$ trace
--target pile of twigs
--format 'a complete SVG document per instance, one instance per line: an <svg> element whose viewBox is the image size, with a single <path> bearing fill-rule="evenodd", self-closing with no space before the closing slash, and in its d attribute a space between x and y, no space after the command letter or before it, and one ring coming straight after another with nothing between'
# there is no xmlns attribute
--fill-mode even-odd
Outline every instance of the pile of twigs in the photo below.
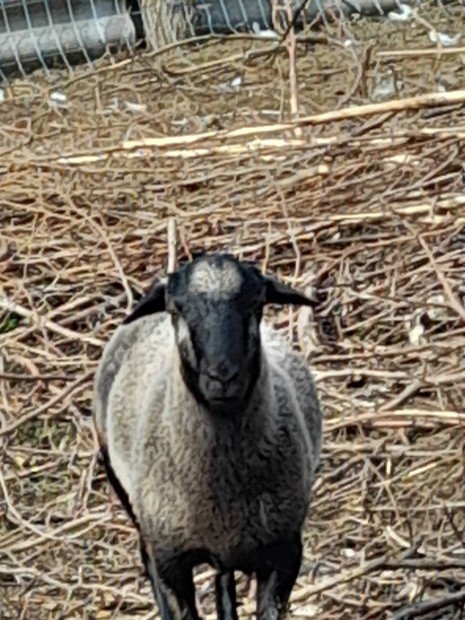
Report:
<svg viewBox="0 0 465 620"><path fill-rule="evenodd" d="M270 312L270 318L303 350L316 374L325 412L324 455L305 534L305 560L292 599L292 618L356 619L463 618L465 595L464 511L465 269L465 199L463 195L464 90L439 94L414 88L407 98L376 102L360 89L343 102L335 93L325 113L309 103L326 78L304 82L315 58L298 58L294 69L299 92L289 82L287 51L259 74L257 60L240 64L233 52L229 62L209 59L179 76L161 57L143 72L129 59L84 79L74 76L63 91L65 99L52 99L49 86L37 86L36 94L13 89L6 100L0 166L0 493L0 607L2 619L153 618L152 599L139 562L136 534L107 485L98 458L91 419L92 377L105 341L152 278L167 270L167 218L176 217L180 261L203 249L231 251L304 288L313 286L321 302L317 310ZM197 574L200 606L213 619L211 570ZM241 87L218 99L218 83L211 83L211 65L230 78L241 74ZM433 72L459 61L460 52L430 58ZM240 615L255 613L243 582ZM297 95L301 108L292 110L291 97Z"/></svg>

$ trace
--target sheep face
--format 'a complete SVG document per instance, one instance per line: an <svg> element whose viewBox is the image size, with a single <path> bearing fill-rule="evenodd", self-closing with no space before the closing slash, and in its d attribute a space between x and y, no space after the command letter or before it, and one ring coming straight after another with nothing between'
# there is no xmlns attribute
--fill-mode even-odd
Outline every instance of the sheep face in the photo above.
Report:
<svg viewBox="0 0 465 620"><path fill-rule="evenodd" d="M126 323L153 312L166 311L171 315L184 381L197 400L213 412L225 413L242 410L246 404L258 377L260 366L260 323L264 305L268 303L284 303L313 304L313 301L292 288L264 276L253 265L238 262L229 255L205 255L185 265L169 276L167 284L158 283L126 319Z"/></svg>
<svg viewBox="0 0 465 620"><path fill-rule="evenodd" d="M236 261L226 260L213 261L205 259L191 264L189 268L170 280L167 299L167 309L171 314L181 360L183 375L186 383L198 400L202 402L212 411L222 411L237 410L246 402L258 375L260 349L259 330L266 290L265 284L255 271L247 273Z"/></svg>

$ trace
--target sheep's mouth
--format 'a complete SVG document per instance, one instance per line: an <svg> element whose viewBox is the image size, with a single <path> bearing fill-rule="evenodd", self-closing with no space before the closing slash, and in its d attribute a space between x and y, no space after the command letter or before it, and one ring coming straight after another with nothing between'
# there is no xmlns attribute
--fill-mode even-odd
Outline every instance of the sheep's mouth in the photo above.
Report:
<svg viewBox="0 0 465 620"><path fill-rule="evenodd" d="M232 395L225 394L223 395L217 395L209 397L209 401L213 403L225 403L238 402L240 399L239 395L236 394Z"/></svg>
<svg viewBox="0 0 465 620"><path fill-rule="evenodd" d="M209 399L211 403L236 403L240 401L240 400L241 399L236 396L223 396L219 397L214 397Z"/></svg>
<svg viewBox="0 0 465 620"><path fill-rule="evenodd" d="M208 407L212 412L217 413L230 413L238 409L242 401L241 397L235 396L220 396L208 399Z"/></svg>
<svg viewBox="0 0 465 620"><path fill-rule="evenodd" d="M211 403L224 403L226 404L240 401L244 394L245 390L243 384L238 382L222 382L202 377L199 386L206 400Z"/></svg>

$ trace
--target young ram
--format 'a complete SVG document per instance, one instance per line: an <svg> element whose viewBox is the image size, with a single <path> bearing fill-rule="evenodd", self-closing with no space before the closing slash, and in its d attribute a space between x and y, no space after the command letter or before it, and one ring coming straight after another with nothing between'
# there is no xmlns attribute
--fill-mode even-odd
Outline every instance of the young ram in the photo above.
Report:
<svg viewBox="0 0 465 620"><path fill-rule="evenodd" d="M261 320L265 304L311 305L313 301L290 287L264 276L251 264L238 262L227 254L204 255L178 269L166 281L155 284L118 329L105 348L95 379L95 420L108 477L138 529L142 556L163 620L198 620L192 571L196 564L207 562L217 569L216 584L218 619L237 620L234 570L257 575L257 620L283 619L287 602L299 571L302 551L301 533L321 448L322 416L312 377L303 358Z"/></svg>

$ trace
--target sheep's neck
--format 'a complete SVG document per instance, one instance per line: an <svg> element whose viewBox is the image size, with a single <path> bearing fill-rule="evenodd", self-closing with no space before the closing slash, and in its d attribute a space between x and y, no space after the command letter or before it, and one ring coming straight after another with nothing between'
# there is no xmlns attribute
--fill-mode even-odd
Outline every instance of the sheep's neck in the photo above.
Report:
<svg viewBox="0 0 465 620"><path fill-rule="evenodd" d="M213 415L198 402L187 387L181 390L179 386L184 384L181 377L181 369L178 364L175 382L171 371L166 393L165 410L170 413L165 419L170 445L166 450L174 457L169 474L176 482L178 491L188 499L195 493L207 498L227 517L229 504L247 501L248 493L255 497L258 492L256 487L249 489L251 479L256 476L263 481L265 490L273 475L268 469L279 444L279 419L272 413L277 410L272 382L272 370L263 352L257 381L250 399L244 409L235 415ZM193 468L196 473L186 477L186 473Z"/></svg>
<svg viewBox="0 0 465 620"><path fill-rule="evenodd" d="M217 412L213 413L209 410L207 405L202 404L196 396L195 390L186 385L186 375L179 353L175 356L177 379L171 385L185 385L184 396L177 390L173 390L169 400L174 399L177 411L183 409L185 415L197 420L197 423L207 423L212 429L216 429L221 434L226 430L231 433L232 427L238 431L252 432L255 428L258 434L262 434L271 423L268 407L263 407L263 400L265 393L268 399L273 396L269 367L264 350L261 346L255 362L256 377L251 383L251 387L243 403L235 411L222 414ZM182 398L190 405L182 407ZM182 423L186 422L185 418Z"/></svg>

